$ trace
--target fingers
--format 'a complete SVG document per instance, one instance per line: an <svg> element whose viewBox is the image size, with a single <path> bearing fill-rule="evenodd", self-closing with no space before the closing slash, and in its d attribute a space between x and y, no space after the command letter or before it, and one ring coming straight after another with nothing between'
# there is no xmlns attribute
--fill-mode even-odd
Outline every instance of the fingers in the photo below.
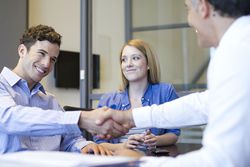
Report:
<svg viewBox="0 0 250 167"><path fill-rule="evenodd" d="M137 146L138 145L141 143L135 140L127 140L125 144L125 147L131 149L135 149Z"/></svg>
<svg viewBox="0 0 250 167"><path fill-rule="evenodd" d="M85 147L81 149L81 153L86 154L90 151L88 150L87 146L85 146Z"/></svg>
<svg viewBox="0 0 250 167"><path fill-rule="evenodd" d="M104 111L102 114L102 115L99 116L99 118L97 118L95 122L97 125L101 125L106 121L110 119L112 119L112 114L111 110L108 111L107 107L104 107L100 109Z"/></svg>
<svg viewBox="0 0 250 167"><path fill-rule="evenodd" d="M96 155L109 155L109 156L113 155L113 152L111 150L107 149L104 147L100 145L94 143L90 143L92 144L89 144L82 149L81 152L84 154L92 153Z"/></svg>
<svg viewBox="0 0 250 167"><path fill-rule="evenodd" d="M107 149L104 147L100 145L96 145L94 152L95 155L107 155L111 156L112 155L112 151Z"/></svg>
<svg viewBox="0 0 250 167"><path fill-rule="evenodd" d="M119 124L115 122L113 122L113 125L112 125L114 129L113 128L113 133L114 135L117 134L118 136L112 136L114 137L118 137L127 133L128 133L129 129L127 127L123 127L125 126Z"/></svg>
<svg viewBox="0 0 250 167"><path fill-rule="evenodd" d="M123 135L127 133L128 131L129 130L123 127L123 126L118 124L112 120L108 120L99 128L103 130L98 133L100 133L107 136L110 135L113 137L118 137Z"/></svg>
<svg viewBox="0 0 250 167"><path fill-rule="evenodd" d="M144 141L143 136L144 135L138 134L133 134L135 135L131 135L127 138L130 140L135 140L139 142L143 142Z"/></svg>
<svg viewBox="0 0 250 167"><path fill-rule="evenodd" d="M156 136L151 136L147 138L144 138L144 144L151 146L155 146L157 141L157 140Z"/></svg>
<svg viewBox="0 0 250 167"><path fill-rule="evenodd" d="M111 109L107 107L103 107L92 111L91 114L87 113L88 114L85 118L87 117L89 119L81 119L83 123L79 124L93 134L98 135L98 137L103 138L109 139L115 137L119 137L125 135L134 124L135 123L131 123L132 116L132 112L128 111L123 111L123 112L116 110Z"/></svg>
<svg viewBox="0 0 250 167"><path fill-rule="evenodd" d="M122 112L118 110L114 110L106 107L102 108L101 109L105 112L102 112L102 116L101 114L98 119L97 118L95 122L97 125L101 125L106 121L110 119L114 120L112 121L119 123L117 124L125 125L129 128L131 128L135 126L132 115L132 111L131 110L123 111Z"/></svg>

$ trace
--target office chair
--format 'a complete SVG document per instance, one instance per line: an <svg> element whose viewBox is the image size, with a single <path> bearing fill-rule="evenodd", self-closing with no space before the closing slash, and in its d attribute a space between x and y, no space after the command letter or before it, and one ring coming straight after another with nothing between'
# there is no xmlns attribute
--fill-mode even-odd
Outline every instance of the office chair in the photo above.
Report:
<svg viewBox="0 0 250 167"><path fill-rule="evenodd" d="M70 111L68 112L73 111L79 111L81 110L86 111L90 111L94 109L90 108L85 108L79 107L69 106L65 105L67 106L63 106L63 109L66 111ZM82 133L82 134L87 140L91 140L92 141L93 140L93 136L91 135L92 134L83 129L81 129Z"/></svg>
<svg viewBox="0 0 250 167"><path fill-rule="evenodd" d="M86 111L90 111L94 109L90 108L84 108L80 107L68 106L67 105L62 108L66 111L77 111L81 110Z"/></svg>

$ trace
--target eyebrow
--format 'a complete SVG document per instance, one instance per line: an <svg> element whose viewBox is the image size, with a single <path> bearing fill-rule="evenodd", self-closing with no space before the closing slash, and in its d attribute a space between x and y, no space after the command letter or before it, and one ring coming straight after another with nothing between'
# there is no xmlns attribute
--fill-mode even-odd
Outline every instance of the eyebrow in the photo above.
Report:
<svg viewBox="0 0 250 167"><path fill-rule="evenodd" d="M131 56L142 56L144 55L138 54L131 54ZM122 55L122 57L129 56L127 55Z"/></svg>
<svg viewBox="0 0 250 167"><path fill-rule="evenodd" d="M48 54L48 52L42 49L38 49L38 52L42 52L43 53ZM55 56L52 57L57 60L58 58Z"/></svg>
<svg viewBox="0 0 250 167"><path fill-rule="evenodd" d="M39 49L38 51L48 54L48 52L42 49Z"/></svg>

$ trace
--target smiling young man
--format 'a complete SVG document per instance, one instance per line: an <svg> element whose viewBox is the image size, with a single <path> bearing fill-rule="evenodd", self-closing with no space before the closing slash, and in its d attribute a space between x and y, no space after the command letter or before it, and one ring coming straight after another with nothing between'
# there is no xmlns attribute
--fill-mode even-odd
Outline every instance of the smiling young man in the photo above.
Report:
<svg viewBox="0 0 250 167"><path fill-rule="evenodd" d="M13 71L5 66L0 75L0 154L19 151L28 150L62 151L87 153L88 151L92 151L96 154L109 155L112 153L103 147L85 139L81 135L80 128L84 128L91 132L108 134L109 133L117 134L124 129L117 126L113 127L115 124L111 121L107 124L103 126L97 126L93 123L94 118L101 111L96 110L92 112L77 111L71 112L63 112L56 99L45 91L40 81L51 72L58 57L61 41L61 36L51 27L43 25L39 25L30 28L22 35L18 49L19 60Z"/></svg>
<svg viewBox="0 0 250 167"><path fill-rule="evenodd" d="M202 47L213 47L217 49L211 58L208 70L208 89L204 92L191 94L167 103L148 107L144 107L122 112L114 110L107 111L104 116L96 122L100 123L111 117L115 121L125 124L129 123L131 127L135 126L140 128L147 127L161 127L168 128L189 126L194 125L207 124L202 141L203 146L200 150L189 153L185 155L181 155L175 158L165 157L143 157L143 162L140 166L192 167L249 167L250 163L250 134L250 75L249 71L250 53L250 0L184 0L188 11L188 23L195 29L198 39L198 44Z"/></svg>

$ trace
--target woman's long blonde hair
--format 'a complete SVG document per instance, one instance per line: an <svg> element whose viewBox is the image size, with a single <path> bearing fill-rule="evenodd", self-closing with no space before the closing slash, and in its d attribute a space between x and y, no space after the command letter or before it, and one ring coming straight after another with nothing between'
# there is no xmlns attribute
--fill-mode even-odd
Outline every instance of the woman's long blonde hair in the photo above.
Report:
<svg viewBox="0 0 250 167"><path fill-rule="evenodd" d="M136 48L143 53L143 54L146 58L148 67L149 67L148 72L148 82L154 84L156 84L160 82L160 70L157 56L154 53L150 47L149 44L140 39L133 39L129 41L122 47L122 48L120 52L120 65L121 67L122 59L122 55L123 49L127 46L131 46ZM127 87L129 83L129 82L123 74L122 70L120 67L121 71L122 81L121 90L125 90Z"/></svg>

